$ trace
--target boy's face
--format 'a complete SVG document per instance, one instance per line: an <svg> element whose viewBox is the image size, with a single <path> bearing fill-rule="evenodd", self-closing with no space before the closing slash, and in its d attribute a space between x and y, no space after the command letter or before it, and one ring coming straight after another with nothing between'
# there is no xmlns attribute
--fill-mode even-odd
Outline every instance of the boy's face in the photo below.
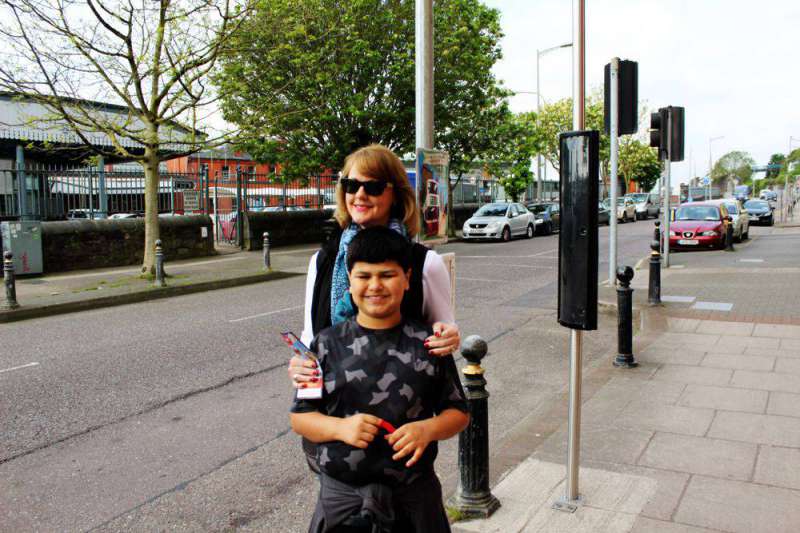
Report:
<svg viewBox="0 0 800 533"><path fill-rule="evenodd" d="M391 261L380 263L370 263L357 261L353 266L349 275L351 296L360 313L374 319L391 319L399 316L402 300L405 292L409 287L410 270L405 273L397 262Z"/></svg>

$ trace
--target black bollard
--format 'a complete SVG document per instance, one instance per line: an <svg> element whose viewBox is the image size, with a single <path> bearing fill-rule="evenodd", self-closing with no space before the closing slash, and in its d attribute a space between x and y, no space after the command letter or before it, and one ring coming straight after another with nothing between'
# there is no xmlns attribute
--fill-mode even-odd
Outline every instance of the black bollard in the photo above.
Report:
<svg viewBox="0 0 800 533"><path fill-rule="evenodd" d="M655 224L653 238L659 245L659 252L663 254L663 240L661 236L660 227L660 221L656 220L654 224Z"/></svg>
<svg viewBox="0 0 800 533"><path fill-rule="evenodd" d="M463 371L465 392L470 409L470 421L468 426L459 436L459 459L460 481L457 491L447 504L456 509L464 518L487 518L500 507L500 501L490 492L489 481L488 393L485 386L484 371L480 364L488 349L487 343L479 336L473 335L463 340L461 354L470 362Z"/></svg>
<svg viewBox="0 0 800 533"><path fill-rule="evenodd" d="M619 284L617 289L618 303L618 354L613 364L617 367L628 368L633 368L639 365L634 358L632 351L633 332L632 323L632 307L633 289L630 288L630 283L634 275L633 269L628 266L622 266L617 269L617 277Z"/></svg>
<svg viewBox="0 0 800 533"><path fill-rule="evenodd" d="M648 299L648 303L652 305L661 305L661 296L661 257L659 252L660 246L659 241L655 240L651 242L651 254L649 266L649 276Z"/></svg>
<svg viewBox="0 0 800 533"><path fill-rule="evenodd" d="M264 268L267 270L271 270L270 247L269 233L265 231L263 234L263 254Z"/></svg>
<svg viewBox="0 0 800 533"><path fill-rule="evenodd" d="M6 251L4 254L3 267L5 291L5 300L1 308L7 310L12 310L20 307L16 298L15 275L15 271L12 252Z"/></svg>
<svg viewBox="0 0 800 533"><path fill-rule="evenodd" d="M162 246L162 242L160 239L155 241L155 286L160 287L166 287L164 267L164 256Z"/></svg>
<svg viewBox="0 0 800 533"><path fill-rule="evenodd" d="M731 252L735 251L734 248L734 233L733 224L731 220L726 227L727 228L726 235L726 246L725 251L729 251Z"/></svg>

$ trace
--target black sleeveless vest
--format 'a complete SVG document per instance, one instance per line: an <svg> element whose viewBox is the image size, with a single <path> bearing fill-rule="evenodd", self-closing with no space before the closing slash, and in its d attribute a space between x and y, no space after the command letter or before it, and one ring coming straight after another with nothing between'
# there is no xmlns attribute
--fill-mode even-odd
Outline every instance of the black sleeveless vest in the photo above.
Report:
<svg viewBox="0 0 800 533"><path fill-rule="evenodd" d="M333 270L342 232L340 228L327 242L323 244L318 254L316 265L317 269L312 301L311 315L313 335L331 325L330 296ZM429 249L422 244L414 243L412 247L412 270L409 285L409 289L404 296L401 309L402 315L407 318L417 320L424 323L428 322L422 314L423 296L422 273L426 255Z"/></svg>

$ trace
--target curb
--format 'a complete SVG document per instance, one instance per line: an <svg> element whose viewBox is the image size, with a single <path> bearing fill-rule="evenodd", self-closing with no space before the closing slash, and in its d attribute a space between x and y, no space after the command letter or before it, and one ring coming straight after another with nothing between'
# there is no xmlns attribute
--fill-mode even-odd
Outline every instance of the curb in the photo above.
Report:
<svg viewBox="0 0 800 533"><path fill-rule="evenodd" d="M14 310L0 311L0 324L94 309L111 307L171 297L234 287L288 278L303 275L295 272L274 271L233 278L182 285L169 286L162 288L153 287L152 289L79 301L48 305L24 306Z"/></svg>

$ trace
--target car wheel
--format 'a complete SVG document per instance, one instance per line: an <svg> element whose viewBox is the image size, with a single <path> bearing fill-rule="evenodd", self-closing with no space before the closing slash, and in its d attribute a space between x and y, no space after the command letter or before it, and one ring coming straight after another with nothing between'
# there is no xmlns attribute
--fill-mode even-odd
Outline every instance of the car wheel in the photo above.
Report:
<svg viewBox="0 0 800 533"><path fill-rule="evenodd" d="M743 232L740 232L740 234L738 236L734 235L734 242L737 243L741 243L743 240Z"/></svg>
<svg viewBox="0 0 800 533"><path fill-rule="evenodd" d="M503 230L501 234L501 240L505 242L507 242L511 240L511 234L510 229L507 225Z"/></svg>
<svg viewBox="0 0 800 533"><path fill-rule="evenodd" d="M774 224L774 217L770 217L768 224L768 226L773 226Z"/></svg>
<svg viewBox="0 0 800 533"><path fill-rule="evenodd" d="M535 231L533 225L529 224L527 227L526 234L526 238L529 239L533 238Z"/></svg>

